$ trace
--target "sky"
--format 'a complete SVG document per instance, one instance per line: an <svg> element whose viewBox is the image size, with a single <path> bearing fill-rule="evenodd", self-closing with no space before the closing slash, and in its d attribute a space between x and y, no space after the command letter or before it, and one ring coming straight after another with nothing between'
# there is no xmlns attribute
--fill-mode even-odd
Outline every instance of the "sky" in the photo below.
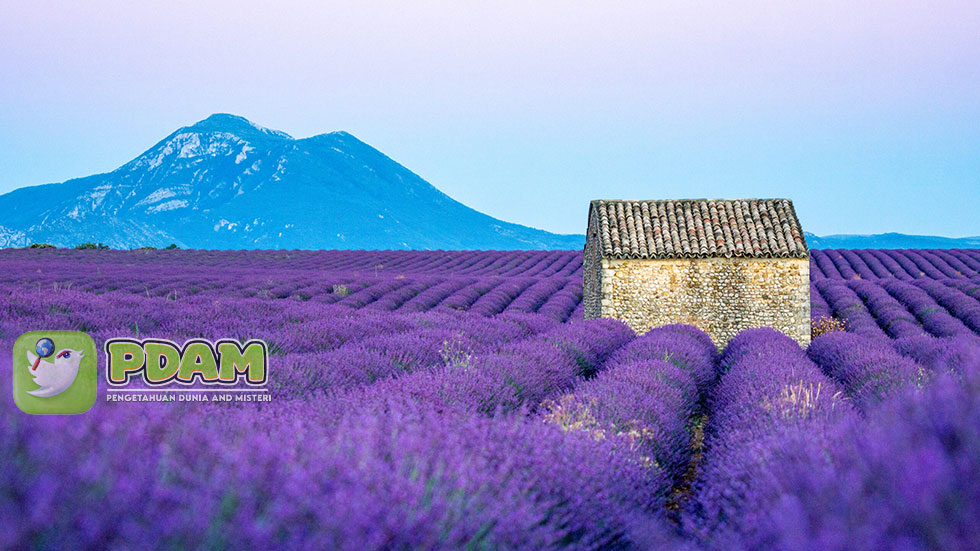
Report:
<svg viewBox="0 0 980 551"><path fill-rule="evenodd" d="M220 111L301 137L344 129L388 155L457 200L498 218L561 233L583 233L590 199L785 197L793 199L805 230L818 234L898 232L958 237L980 235L980 12L974 0L959 2L650 2L646 1L346 2L61 2L0 0L0 192L113 170L175 130Z"/></svg>

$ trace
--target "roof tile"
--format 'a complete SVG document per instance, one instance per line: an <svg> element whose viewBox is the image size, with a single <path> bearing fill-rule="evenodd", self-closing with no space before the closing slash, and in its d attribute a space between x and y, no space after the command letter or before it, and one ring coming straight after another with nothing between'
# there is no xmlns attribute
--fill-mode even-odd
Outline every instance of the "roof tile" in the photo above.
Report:
<svg viewBox="0 0 980 551"><path fill-rule="evenodd" d="M598 216L598 237L602 253L605 257L626 258L781 257L806 258L808 250L800 224L791 201L787 199L752 199L714 200L698 199L693 200L639 201L596 200L591 203L590 216Z"/></svg>

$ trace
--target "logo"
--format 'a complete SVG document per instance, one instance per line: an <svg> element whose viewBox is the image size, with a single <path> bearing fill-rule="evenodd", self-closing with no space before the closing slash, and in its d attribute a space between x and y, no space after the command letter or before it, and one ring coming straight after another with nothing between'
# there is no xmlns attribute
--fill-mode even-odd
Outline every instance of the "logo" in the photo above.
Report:
<svg viewBox="0 0 980 551"><path fill-rule="evenodd" d="M187 386L197 383L218 387L234 387L242 383L251 387L263 387L268 379L268 355L266 343L260 340L250 340L242 344L235 340L225 339L214 342L200 339L188 340L182 348L172 341L157 339L136 340L125 338L114 338L106 341L105 348L107 363L106 379L111 387L127 386L132 378L139 377L149 388L170 386L174 383Z"/></svg>
<svg viewBox="0 0 980 551"><path fill-rule="evenodd" d="M97 397L97 373L96 360L97 350L93 339L85 333L74 331L31 331L21 335L15 342L13 349L13 397L18 408L28 414L79 414L90 410Z"/></svg>

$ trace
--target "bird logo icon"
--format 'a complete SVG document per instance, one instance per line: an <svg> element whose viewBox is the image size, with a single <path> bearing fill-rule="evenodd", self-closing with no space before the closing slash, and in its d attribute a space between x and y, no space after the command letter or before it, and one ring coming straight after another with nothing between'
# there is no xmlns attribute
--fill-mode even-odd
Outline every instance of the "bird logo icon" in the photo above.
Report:
<svg viewBox="0 0 980 551"><path fill-rule="evenodd" d="M21 410L30 414L75 414L87 412L94 404L97 398L97 349L92 338L81 331L30 331L20 336L14 343L13 358L13 389L14 401Z"/></svg>
<svg viewBox="0 0 980 551"><path fill-rule="evenodd" d="M36 354L29 351L26 353L33 380L40 388L27 392L31 395L44 398L56 396L68 389L76 379L81 362L84 357L84 350L62 349L54 356L55 345L50 338L42 338L37 343L35 347ZM43 358L55 356L53 361L48 361Z"/></svg>

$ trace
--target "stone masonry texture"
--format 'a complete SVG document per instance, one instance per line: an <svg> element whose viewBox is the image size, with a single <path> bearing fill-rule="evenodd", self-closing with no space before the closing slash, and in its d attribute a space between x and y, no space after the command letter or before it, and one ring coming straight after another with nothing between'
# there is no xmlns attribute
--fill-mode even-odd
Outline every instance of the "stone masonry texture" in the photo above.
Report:
<svg viewBox="0 0 980 551"><path fill-rule="evenodd" d="M665 324L680 323L695 325L711 336L717 346L722 347L742 329L759 327L771 327L785 333L805 347L810 339L809 258L704 258L682 259L620 259L603 257L593 239L585 248L584 294L586 318L609 317L623 320L639 334Z"/></svg>

